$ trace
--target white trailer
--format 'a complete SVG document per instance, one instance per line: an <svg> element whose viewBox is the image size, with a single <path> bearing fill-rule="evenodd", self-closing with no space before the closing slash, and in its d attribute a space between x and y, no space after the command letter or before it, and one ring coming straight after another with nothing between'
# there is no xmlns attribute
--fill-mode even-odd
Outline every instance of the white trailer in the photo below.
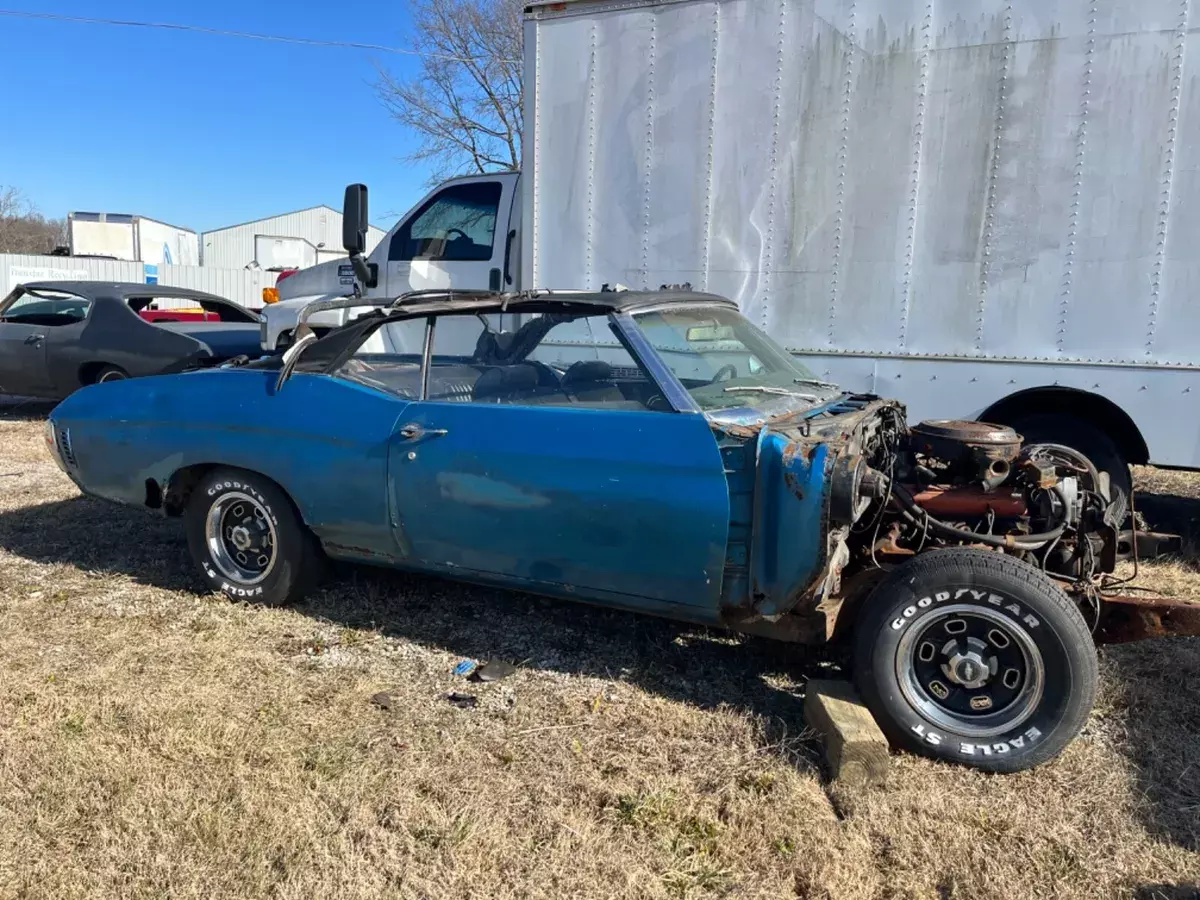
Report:
<svg viewBox="0 0 1200 900"><path fill-rule="evenodd" d="M196 232L140 216L113 213L73 212L68 215L68 242L71 255L108 257L118 260L141 262L152 265L185 265L194 266L199 264L199 237Z"/></svg>
<svg viewBox="0 0 1200 900"><path fill-rule="evenodd" d="M377 296L424 287L597 288L606 283L648 288L683 282L732 297L750 317L821 373L849 389L900 397L915 417L977 417L1014 425L1032 438L1073 444L1115 474L1125 460L1200 468L1200 305L1193 301L1200 275L1200 81L1200 38L1190 30L1190 0L664 0L573 0L531 5L526 20L524 175L477 176L440 185L399 222L368 259L378 267ZM287 279L285 298L349 289L345 267L332 262ZM286 307L270 311L273 335L293 315Z"/></svg>
<svg viewBox="0 0 1200 900"><path fill-rule="evenodd" d="M316 265L319 261L317 248L305 238L260 234L254 234L254 260L260 268L270 271L282 271L291 269L306 268ZM345 257L346 253L342 251L339 256Z"/></svg>

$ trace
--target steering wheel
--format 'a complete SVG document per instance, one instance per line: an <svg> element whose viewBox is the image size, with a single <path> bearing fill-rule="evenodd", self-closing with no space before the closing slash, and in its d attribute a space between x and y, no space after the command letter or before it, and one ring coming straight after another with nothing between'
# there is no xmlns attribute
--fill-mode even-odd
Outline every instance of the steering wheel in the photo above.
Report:
<svg viewBox="0 0 1200 900"><path fill-rule="evenodd" d="M452 235L457 234L464 240L470 241L471 239L461 229L455 228L449 228L446 232L446 239L448 240Z"/></svg>
<svg viewBox="0 0 1200 900"><path fill-rule="evenodd" d="M737 369L735 365L731 364L725 364L715 374L712 379L711 383L717 383L727 381L731 379L737 375Z"/></svg>

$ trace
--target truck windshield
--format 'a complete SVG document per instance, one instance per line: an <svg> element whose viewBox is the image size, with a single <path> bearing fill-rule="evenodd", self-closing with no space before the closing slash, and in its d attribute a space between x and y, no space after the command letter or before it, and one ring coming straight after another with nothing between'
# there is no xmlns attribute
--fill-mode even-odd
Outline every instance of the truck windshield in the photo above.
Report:
<svg viewBox="0 0 1200 900"><path fill-rule="evenodd" d="M673 308L634 314L634 320L664 362L687 389L701 409L708 411L750 407L774 413L822 402L841 394L836 386L819 380L811 371L735 310L723 306Z"/></svg>

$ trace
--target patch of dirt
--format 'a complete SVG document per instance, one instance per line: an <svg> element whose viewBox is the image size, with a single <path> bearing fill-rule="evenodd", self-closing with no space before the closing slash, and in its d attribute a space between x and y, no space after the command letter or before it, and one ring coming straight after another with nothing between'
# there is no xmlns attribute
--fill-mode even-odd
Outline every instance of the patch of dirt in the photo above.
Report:
<svg viewBox="0 0 1200 900"><path fill-rule="evenodd" d="M1033 772L998 778L902 755L882 789L828 794L815 765L816 748L800 717L804 680L820 668L795 648L634 616L423 578L357 569L346 571L301 606L280 611L235 604L201 591L178 522L83 498L46 455L38 416L0 411L0 475L0 531L0 897L589 897L1064 898L1189 896L1200 879L1200 640L1178 639L1102 650L1103 692L1085 732L1060 759ZM1142 566L1144 586L1200 593L1193 555ZM1138 483L1164 497L1200 498L1200 476L1142 470ZM517 673L495 683L476 683L452 672L462 659L515 662ZM477 696L473 709L449 702L452 691Z"/></svg>

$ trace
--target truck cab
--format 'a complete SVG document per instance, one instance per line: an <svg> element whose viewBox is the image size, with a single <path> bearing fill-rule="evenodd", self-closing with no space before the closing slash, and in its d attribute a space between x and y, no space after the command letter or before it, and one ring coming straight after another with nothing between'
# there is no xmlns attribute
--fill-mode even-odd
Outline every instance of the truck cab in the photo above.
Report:
<svg viewBox="0 0 1200 900"><path fill-rule="evenodd" d="M372 301L424 289L449 289L506 291L519 289L520 173L509 172L455 178L438 185L396 224L366 259L373 280L364 288L359 286L365 305L314 314L308 323L318 332L341 325L370 310ZM263 348L271 353L288 346L302 307L311 299L333 295L348 296L356 292L355 274L348 259L337 259L302 270L279 283L279 302L264 309Z"/></svg>

